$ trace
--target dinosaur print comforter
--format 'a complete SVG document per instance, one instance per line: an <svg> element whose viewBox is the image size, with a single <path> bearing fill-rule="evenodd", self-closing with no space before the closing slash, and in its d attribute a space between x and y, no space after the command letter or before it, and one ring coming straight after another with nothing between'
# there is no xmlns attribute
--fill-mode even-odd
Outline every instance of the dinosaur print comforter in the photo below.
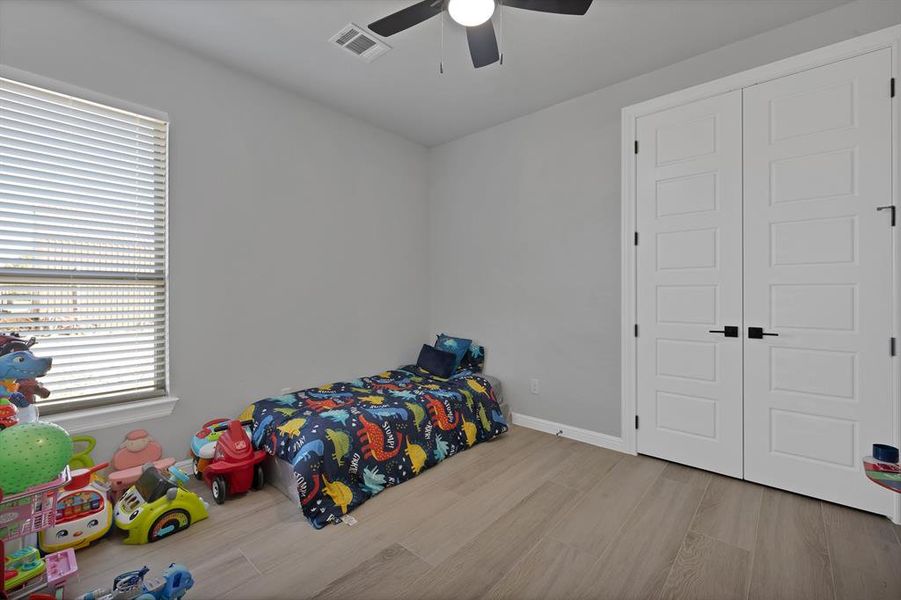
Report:
<svg viewBox="0 0 901 600"><path fill-rule="evenodd" d="M399 484L455 454L507 431L507 427L489 381L475 373L463 372L448 379L438 379L414 365L368 377L319 387L258 401L247 408L240 419L253 419L254 444L293 465L303 513L315 528L322 528L388 487Z"/></svg>

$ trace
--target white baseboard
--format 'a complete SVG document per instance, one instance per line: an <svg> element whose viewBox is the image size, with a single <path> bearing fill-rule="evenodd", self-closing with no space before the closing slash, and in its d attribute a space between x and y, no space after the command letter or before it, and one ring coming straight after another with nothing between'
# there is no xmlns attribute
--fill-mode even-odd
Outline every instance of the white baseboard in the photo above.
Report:
<svg viewBox="0 0 901 600"><path fill-rule="evenodd" d="M563 437L585 443L628 454L622 438L588 430L518 413L512 412L512 424L556 435L559 434Z"/></svg>

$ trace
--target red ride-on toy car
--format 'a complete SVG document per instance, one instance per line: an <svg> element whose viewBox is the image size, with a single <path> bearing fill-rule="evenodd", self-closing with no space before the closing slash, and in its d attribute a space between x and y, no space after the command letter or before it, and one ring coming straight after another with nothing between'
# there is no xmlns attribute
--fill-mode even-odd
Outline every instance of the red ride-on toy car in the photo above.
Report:
<svg viewBox="0 0 901 600"><path fill-rule="evenodd" d="M219 504L223 504L229 494L238 494L246 492L250 489L259 490L264 486L264 474L261 462L267 457L265 450L254 450L251 440L244 429L244 425L252 425L251 421L245 422L231 420L228 424L215 428L225 430L217 441L213 460L203 469L203 478L211 487L214 500Z"/></svg>

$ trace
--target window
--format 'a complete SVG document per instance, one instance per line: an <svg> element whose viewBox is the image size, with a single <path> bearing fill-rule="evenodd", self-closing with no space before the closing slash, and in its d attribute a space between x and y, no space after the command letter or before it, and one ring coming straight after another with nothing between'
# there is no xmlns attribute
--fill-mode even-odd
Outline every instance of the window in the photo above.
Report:
<svg viewBox="0 0 901 600"><path fill-rule="evenodd" d="M43 414L166 395L166 288L167 122L128 112L0 77L0 331L13 331L38 340L34 353L54 358L52 369L42 380L52 396L38 402Z"/></svg>

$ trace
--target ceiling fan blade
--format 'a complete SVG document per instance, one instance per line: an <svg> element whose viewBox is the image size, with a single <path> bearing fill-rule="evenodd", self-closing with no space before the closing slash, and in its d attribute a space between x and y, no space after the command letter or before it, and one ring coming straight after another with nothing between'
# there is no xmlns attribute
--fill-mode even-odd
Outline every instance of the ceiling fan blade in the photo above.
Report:
<svg viewBox="0 0 901 600"><path fill-rule="evenodd" d="M503 5L505 6L535 11L569 15L585 15L592 3L592 0L504 0Z"/></svg>
<svg viewBox="0 0 901 600"><path fill-rule="evenodd" d="M424 0L381 19L369 25L370 30L383 37L388 37L438 15L443 11L443 0Z"/></svg>
<svg viewBox="0 0 901 600"><path fill-rule="evenodd" d="M476 69L499 61L499 51L492 21L490 19L481 25L466 28L468 43L473 64Z"/></svg>

